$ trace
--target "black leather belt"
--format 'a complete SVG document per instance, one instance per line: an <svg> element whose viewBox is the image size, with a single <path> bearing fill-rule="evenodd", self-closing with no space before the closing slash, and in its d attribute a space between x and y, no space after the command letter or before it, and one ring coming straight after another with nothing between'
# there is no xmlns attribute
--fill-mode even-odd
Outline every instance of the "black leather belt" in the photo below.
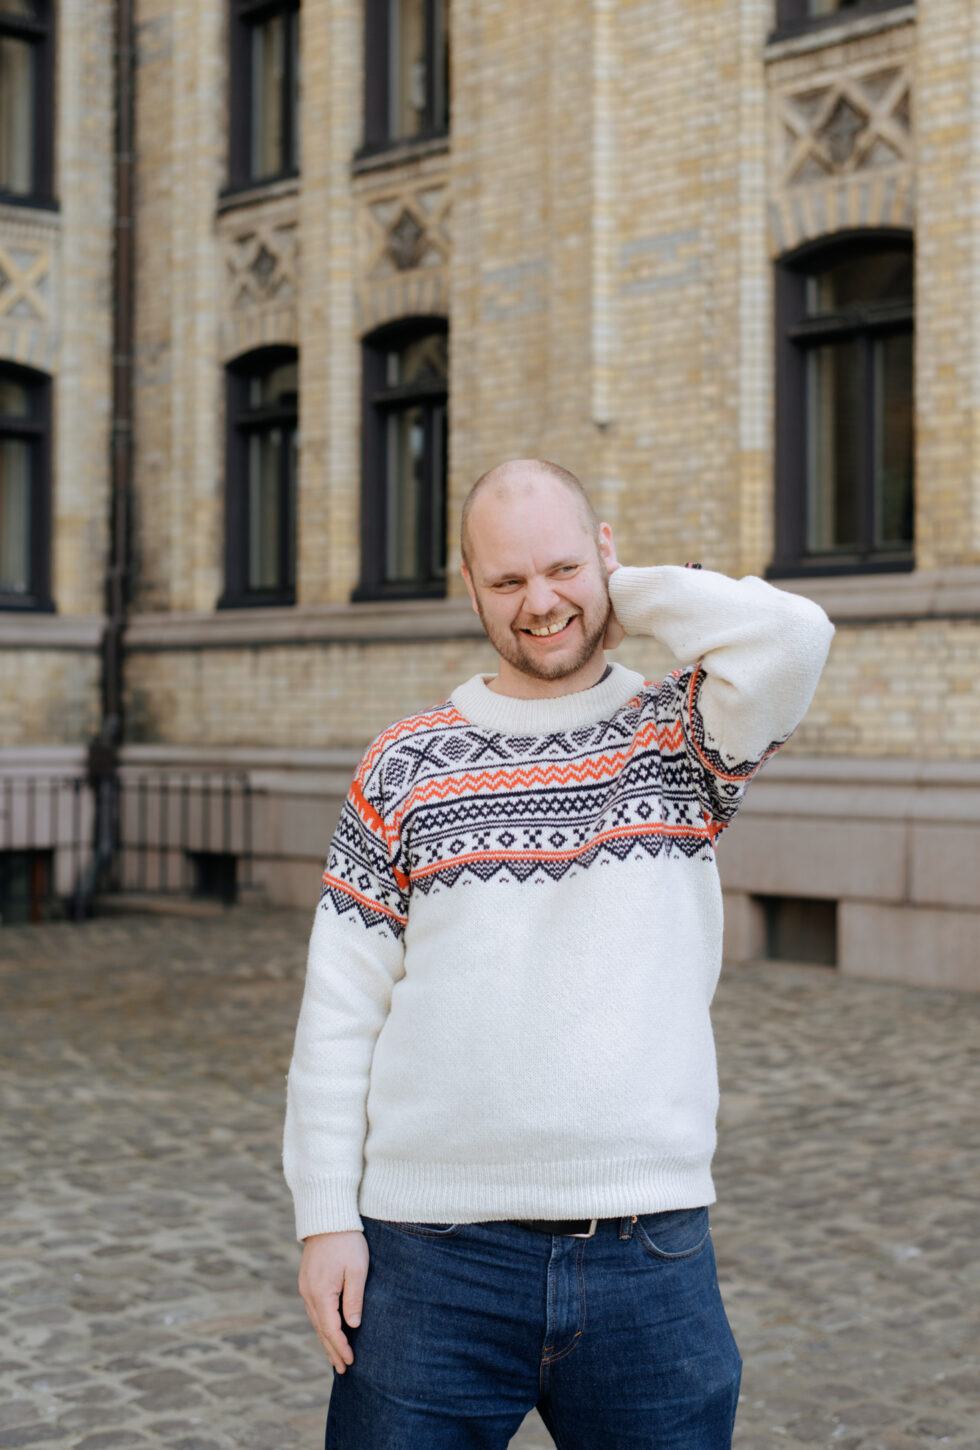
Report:
<svg viewBox="0 0 980 1450"><path fill-rule="evenodd" d="M582 1219L574 1220L516 1220L510 1221L518 1226L543 1233L588 1238L595 1234L598 1223L603 1220L593 1218L589 1220Z"/></svg>

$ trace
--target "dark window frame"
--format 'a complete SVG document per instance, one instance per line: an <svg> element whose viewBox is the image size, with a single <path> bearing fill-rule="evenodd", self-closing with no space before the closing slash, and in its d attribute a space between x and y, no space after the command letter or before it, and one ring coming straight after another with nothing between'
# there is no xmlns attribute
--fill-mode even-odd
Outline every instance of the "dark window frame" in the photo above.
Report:
<svg viewBox="0 0 980 1450"><path fill-rule="evenodd" d="M33 174L31 190L25 193L13 191L0 185L0 203L46 209L58 209L54 194L55 89L55 17L53 0L35 0L38 13L33 19L3 11L3 0L0 0L0 35L29 42L35 47L33 110Z"/></svg>
<svg viewBox="0 0 980 1450"><path fill-rule="evenodd" d="M52 414L50 377L35 370L0 360L0 374L27 388L31 410L27 418L0 417L0 439L13 437L29 440L34 446L32 461L30 538L29 549L30 589L24 593L0 592L0 610L18 612L53 612L55 607L51 595L51 424Z"/></svg>
<svg viewBox="0 0 980 1450"><path fill-rule="evenodd" d="M248 572L250 550L249 470L248 443L255 432L299 426L299 404L293 409L277 406L258 408L249 405L248 394L250 381L274 368L300 359L296 347L272 344L239 357L226 367L225 534L225 586L217 608L240 608L295 605L296 599L296 561L294 551L297 537L298 479L289 480L290 450L286 442L280 453L279 495L280 583L273 588L257 589L249 587Z"/></svg>
<svg viewBox="0 0 980 1450"><path fill-rule="evenodd" d="M301 168L288 159L298 149L299 107L294 105L295 76L293 64L294 48L290 41L292 28L299 26L300 0L229 0L229 119L228 184L221 195L229 195L297 177ZM281 157L282 165L276 171L259 175L253 174L251 162L253 134L252 37L253 27L277 14L283 15L287 28L284 56L284 76L280 99L282 132Z"/></svg>
<svg viewBox="0 0 980 1450"><path fill-rule="evenodd" d="M854 4L828 15L816 16L809 14L808 0L777 0L776 11L776 26L770 37L770 42L886 12L899 6L908 4L910 0L859 0Z"/></svg>
<svg viewBox="0 0 980 1450"><path fill-rule="evenodd" d="M386 525L387 445L387 417L393 409L425 403L446 408L448 437L448 386L424 385L386 386L386 354L437 331L448 335L448 321L443 316L419 316L385 325L362 339L361 522L361 577L351 596L353 602L405 598L444 598L447 587L445 572L438 575L429 557L427 576L415 581L385 581L387 547ZM431 540L433 498L431 486L424 491L419 522L420 540ZM448 479L448 458L444 456L441 507L445 520ZM427 437L427 448L431 448L431 437Z"/></svg>
<svg viewBox="0 0 980 1450"><path fill-rule="evenodd" d="M419 131L409 136L392 135L390 113L390 0L364 0L364 55L365 59L364 140L358 158L369 157L393 148L409 148L414 144L422 145L449 136L449 75L443 73L441 64L436 65L440 26L445 24L445 0L425 0L426 72L426 93L425 120Z"/></svg>
<svg viewBox="0 0 980 1450"><path fill-rule="evenodd" d="M776 367L775 408L775 544L773 561L766 570L767 578L814 577L864 573L902 572L914 569L914 539L910 549L887 550L874 548L873 475L870 469L864 479L860 506L863 536L862 548L850 553L810 554L807 547L807 453L806 344L852 337L872 339L905 331L914 336L914 298L911 307L878 308L874 313L857 311L837 319L809 319L806 314L806 279L820 268L859 254L898 248L914 253L912 234L906 230L886 228L848 232L806 243L777 262L775 283ZM873 391L866 386L862 436L866 461L869 457L874 415Z"/></svg>

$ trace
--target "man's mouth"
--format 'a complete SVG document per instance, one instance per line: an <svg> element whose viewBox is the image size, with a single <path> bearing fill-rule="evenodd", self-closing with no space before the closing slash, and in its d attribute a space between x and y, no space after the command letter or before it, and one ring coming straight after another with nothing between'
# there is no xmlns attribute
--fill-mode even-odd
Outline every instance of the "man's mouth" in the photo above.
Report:
<svg viewBox="0 0 980 1450"><path fill-rule="evenodd" d="M572 615L545 626L524 628L521 632L528 634L535 638L548 638L556 635L567 629L576 616Z"/></svg>

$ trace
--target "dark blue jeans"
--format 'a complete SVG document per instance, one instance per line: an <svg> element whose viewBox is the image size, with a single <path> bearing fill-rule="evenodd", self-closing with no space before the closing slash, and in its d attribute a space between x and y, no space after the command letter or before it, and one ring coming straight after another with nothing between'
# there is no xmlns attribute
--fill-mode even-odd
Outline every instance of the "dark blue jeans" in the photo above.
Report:
<svg viewBox="0 0 980 1450"><path fill-rule="evenodd" d="M730 1450L742 1363L720 1299L706 1207L601 1222L594 1238L553 1237L504 1222L428 1225L363 1220L371 1257L361 1327L347 1332L355 1363L332 1383L325 1450L505 1450L527 1413L536 1406L559 1450Z"/></svg>

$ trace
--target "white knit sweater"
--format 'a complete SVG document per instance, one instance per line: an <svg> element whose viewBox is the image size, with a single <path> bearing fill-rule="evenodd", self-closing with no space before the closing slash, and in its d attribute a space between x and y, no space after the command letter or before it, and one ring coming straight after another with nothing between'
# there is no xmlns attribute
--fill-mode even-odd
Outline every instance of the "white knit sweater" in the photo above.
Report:
<svg viewBox="0 0 980 1450"><path fill-rule="evenodd" d="M289 1080L283 1166L295 1199L298 1236L361 1227L360 1212L380 1219L441 1222L623 1215L711 1203L718 1089L709 1007L720 971L723 916L714 841L736 812L750 777L799 723L815 688L834 630L817 605L761 581L669 566L615 571L609 591L626 632L655 636L686 666L656 684L619 665L592 689L555 698L519 699L493 693L478 675L456 689L449 702L391 727L373 742L358 769L334 837L310 942L307 978Z"/></svg>

